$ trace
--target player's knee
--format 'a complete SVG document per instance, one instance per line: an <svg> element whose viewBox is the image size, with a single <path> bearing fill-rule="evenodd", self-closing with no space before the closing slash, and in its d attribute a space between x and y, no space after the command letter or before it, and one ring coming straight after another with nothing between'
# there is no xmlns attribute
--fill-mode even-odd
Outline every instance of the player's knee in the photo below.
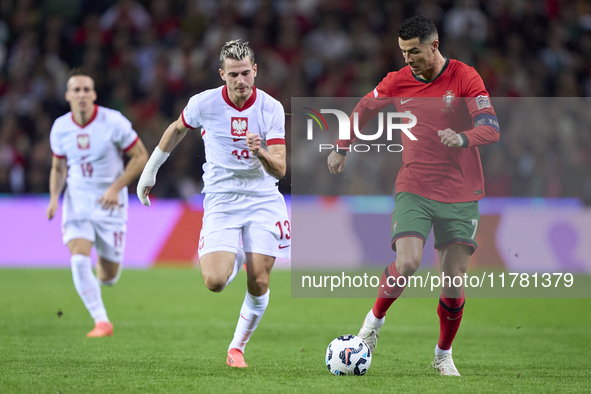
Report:
<svg viewBox="0 0 591 394"><path fill-rule="evenodd" d="M219 278L203 277L205 286L211 291L214 292L220 292L225 288L226 284L227 281L224 281Z"/></svg>
<svg viewBox="0 0 591 394"><path fill-rule="evenodd" d="M269 284L269 280L268 276L264 276L266 277L261 277L253 278L255 279L249 281L249 289L253 290L255 293L260 294L264 294L268 288Z"/></svg>
<svg viewBox="0 0 591 394"><path fill-rule="evenodd" d="M444 270L445 275L452 277L463 277L466 272L460 268L452 267Z"/></svg>
<svg viewBox="0 0 591 394"><path fill-rule="evenodd" d="M409 276L414 274L419 267L420 263L420 259L417 259L413 256L397 256L396 264L396 268L402 276Z"/></svg>

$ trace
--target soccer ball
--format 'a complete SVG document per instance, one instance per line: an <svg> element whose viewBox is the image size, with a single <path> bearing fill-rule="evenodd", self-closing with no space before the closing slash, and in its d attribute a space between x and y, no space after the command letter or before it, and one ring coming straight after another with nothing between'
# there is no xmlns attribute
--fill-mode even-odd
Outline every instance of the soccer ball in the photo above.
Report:
<svg viewBox="0 0 591 394"><path fill-rule="evenodd" d="M343 335L333 340L329 345L326 352L325 362L330 372L335 375L364 375L368 370L370 366L372 357L370 349L364 340L357 336L353 335Z"/></svg>

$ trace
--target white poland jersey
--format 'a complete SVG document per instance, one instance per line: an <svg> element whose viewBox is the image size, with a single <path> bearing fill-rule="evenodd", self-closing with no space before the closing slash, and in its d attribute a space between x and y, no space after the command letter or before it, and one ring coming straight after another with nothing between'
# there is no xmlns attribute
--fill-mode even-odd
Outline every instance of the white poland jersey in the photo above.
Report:
<svg viewBox="0 0 591 394"><path fill-rule="evenodd" d="M260 135L263 148L265 140L267 146L278 144L285 144L285 114L282 105L268 94L254 87L252 95L240 109L235 106L228 97L226 84L221 87L205 91L192 97L182 113L182 119L186 127L193 129L201 127L205 146L205 156L206 162L203 166L204 173L203 178L204 184L203 193L229 192L251 195L267 195L277 193L277 179L266 173L259 159L251 154L246 143L246 131Z"/></svg>
<svg viewBox="0 0 591 394"><path fill-rule="evenodd" d="M124 165L122 152L130 149L138 141L138 135L133 129L131 123L118 111L95 105L93 114L89 122L84 126L78 125L74 120L72 111L56 119L51 130L50 137L51 148L55 157L67 159L68 170L66 190L64 194L63 213L63 223L69 220L127 220L128 193L126 186L119 193L119 201L121 209L104 210L97 201L108 187L124 172Z"/></svg>

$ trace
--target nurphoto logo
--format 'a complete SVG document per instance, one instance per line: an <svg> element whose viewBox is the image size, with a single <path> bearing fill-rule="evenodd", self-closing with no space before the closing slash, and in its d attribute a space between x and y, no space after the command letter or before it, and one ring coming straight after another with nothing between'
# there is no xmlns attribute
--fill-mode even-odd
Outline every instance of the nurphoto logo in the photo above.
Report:
<svg viewBox="0 0 591 394"><path fill-rule="evenodd" d="M307 140L313 140L314 128L314 120L321 130L328 130L328 126L326 121L322 114L332 114L337 117L338 125L338 140L351 140L351 128L356 139L363 141L374 141L380 138L383 134L385 129L387 141L392 141L393 131L400 130L412 141L418 140L409 130L417 124L417 118L410 111L400 112L396 112L378 113L378 130L373 134L362 134L359 130L359 116L357 112L353 112L353 128L348 114L343 111L336 109L320 109L320 113L308 107L302 107L310 112L304 113L312 118L307 120ZM352 151L362 153L373 151L379 152L383 149L393 153L401 152L403 148L401 144L378 144L374 143L370 144L357 143L346 148L336 146L332 144L319 144L319 153L323 150L339 150ZM400 122L393 122L400 119Z"/></svg>

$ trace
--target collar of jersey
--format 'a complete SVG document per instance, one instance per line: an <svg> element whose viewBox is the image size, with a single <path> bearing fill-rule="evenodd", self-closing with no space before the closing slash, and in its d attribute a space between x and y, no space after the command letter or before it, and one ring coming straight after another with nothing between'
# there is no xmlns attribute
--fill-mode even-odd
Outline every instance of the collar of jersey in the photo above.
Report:
<svg viewBox="0 0 591 394"><path fill-rule="evenodd" d="M84 128L91 124L95 119L97 115L98 111L98 105L96 104L94 104L94 110L93 114L89 120L85 125L81 125L76 122L73 112L72 113L72 120L78 127L83 128Z"/></svg>
<svg viewBox="0 0 591 394"><path fill-rule="evenodd" d="M222 95L225 102L230 106L238 111L242 112L243 111L251 107L254 103L256 101L257 91L255 86L253 86L253 91L251 95L247 101L245 103L242 108L238 108L230 99L228 95L227 89L227 85L224 85L222 91Z"/></svg>
<svg viewBox="0 0 591 394"><path fill-rule="evenodd" d="M436 80L439 76L443 74L444 70L445 71L449 64L449 59L445 58L445 62L444 65L441 70L436 77L432 80L427 80L421 77L417 76L411 71L411 73L416 80L423 83L430 83Z"/></svg>

